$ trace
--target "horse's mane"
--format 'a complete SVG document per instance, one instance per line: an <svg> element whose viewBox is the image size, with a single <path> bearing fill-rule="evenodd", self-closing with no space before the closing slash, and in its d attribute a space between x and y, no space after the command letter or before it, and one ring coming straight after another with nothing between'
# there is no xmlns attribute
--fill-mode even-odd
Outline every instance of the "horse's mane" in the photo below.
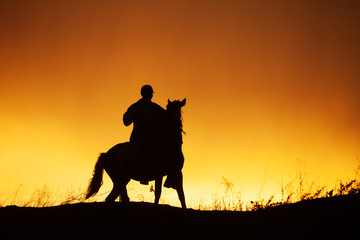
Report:
<svg viewBox="0 0 360 240"><path fill-rule="evenodd" d="M180 112L180 116L179 120L180 118L179 124L180 132L185 135L186 135L186 133L183 129L183 124L182 111Z"/></svg>

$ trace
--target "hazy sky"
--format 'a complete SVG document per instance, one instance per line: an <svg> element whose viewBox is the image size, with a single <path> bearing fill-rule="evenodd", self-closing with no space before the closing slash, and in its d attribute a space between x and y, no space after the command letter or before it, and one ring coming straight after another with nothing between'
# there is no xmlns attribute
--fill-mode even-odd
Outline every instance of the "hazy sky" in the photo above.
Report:
<svg viewBox="0 0 360 240"><path fill-rule="evenodd" d="M321 184L331 184L337 179L351 177L358 163L360 144L360 4L356 1L77 1L5 1L0 2L0 108L0 193L7 193L21 184L31 187L46 183L53 187L86 185L98 155L117 143L128 141L132 128L122 125L122 116L128 107L140 97L140 89L143 84L151 84L155 91L154 101L164 107L167 100L187 98L187 104L183 109L185 137L183 146L185 157L184 175L185 189L188 196L214 189L222 175L234 182L236 189L249 196L258 193L266 180L265 187L270 194L279 191L281 179L288 182L297 175L299 160L310 181L317 180Z"/></svg>

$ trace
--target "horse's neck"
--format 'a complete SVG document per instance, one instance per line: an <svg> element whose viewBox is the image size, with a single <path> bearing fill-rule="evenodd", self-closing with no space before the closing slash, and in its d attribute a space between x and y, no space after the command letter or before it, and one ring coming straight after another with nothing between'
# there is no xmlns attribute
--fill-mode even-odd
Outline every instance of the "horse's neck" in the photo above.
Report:
<svg viewBox="0 0 360 240"><path fill-rule="evenodd" d="M182 142L182 125L181 116L178 118L169 117L168 134L168 144L172 146L170 147L182 149L181 148Z"/></svg>

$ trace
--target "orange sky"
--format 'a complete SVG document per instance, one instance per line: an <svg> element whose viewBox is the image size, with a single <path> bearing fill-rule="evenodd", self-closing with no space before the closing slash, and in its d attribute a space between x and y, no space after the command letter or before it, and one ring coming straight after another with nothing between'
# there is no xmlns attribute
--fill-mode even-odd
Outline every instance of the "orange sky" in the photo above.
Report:
<svg viewBox="0 0 360 240"><path fill-rule="evenodd" d="M153 100L165 108L167 98L176 99L188 98L183 115L184 120L185 190L189 197L213 191L221 176L227 177L244 196L256 196L266 179L265 190L270 194L280 191L280 180L289 181L298 173L298 159L303 162L308 179L323 184L333 184L336 179L351 178L358 163L360 144L360 26L359 3L352 1L340 2L332 1L221 1L1 1L0 6L0 108L0 194L6 194L22 184L30 188L44 184L55 187L86 185L98 155L116 143L128 140L131 130L122 124L122 116L128 106L139 98L140 86L151 83L156 93Z"/></svg>

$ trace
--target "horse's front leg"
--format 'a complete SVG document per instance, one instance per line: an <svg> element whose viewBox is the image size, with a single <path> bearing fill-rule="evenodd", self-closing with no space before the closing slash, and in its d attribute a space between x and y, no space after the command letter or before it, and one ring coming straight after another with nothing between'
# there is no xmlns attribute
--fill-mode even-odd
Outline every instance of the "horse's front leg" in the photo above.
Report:
<svg viewBox="0 0 360 240"><path fill-rule="evenodd" d="M160 178L156 178L155 181L155 202L153 202L157 205L159 202L159 201L161 194L162 183L163 177L158 177Z"/></svg>
<svg viewBox="0 0 360 240"><path fill-rule="evenodd" d="M186 209L185 194L184 196L183 185L183 176L181 170L180 173L178 175L180 182L180 183L176 190L177 190L178 196L181 203L182 208Z"/></svg>

